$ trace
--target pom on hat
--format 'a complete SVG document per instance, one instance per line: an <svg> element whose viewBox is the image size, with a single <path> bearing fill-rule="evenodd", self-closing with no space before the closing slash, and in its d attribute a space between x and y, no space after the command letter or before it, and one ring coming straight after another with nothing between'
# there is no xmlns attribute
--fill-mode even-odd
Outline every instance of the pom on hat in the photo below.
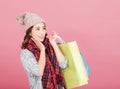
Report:
<svg viewBox="0 0 120 89"><path fill-rule="evenodd" d="M22 14L17 16L17 20L21 25L25 25L25 22L24 21L26 13Z"/></svg>

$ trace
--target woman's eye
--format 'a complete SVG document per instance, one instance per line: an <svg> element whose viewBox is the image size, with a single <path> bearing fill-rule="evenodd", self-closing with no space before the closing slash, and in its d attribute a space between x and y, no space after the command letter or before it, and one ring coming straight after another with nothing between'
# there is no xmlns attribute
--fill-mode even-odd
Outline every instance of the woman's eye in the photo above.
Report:
<svg viewBox="0 0 120 89"><path fill-rule="evenodd" d="M46 28L42 28L45 29L46 31Z"/></svg>
<svg viewBox="0 0 120 89"><path fill-rule="evenodd" d="M37 30L40 30L40 28L37 28Z"/></svg>

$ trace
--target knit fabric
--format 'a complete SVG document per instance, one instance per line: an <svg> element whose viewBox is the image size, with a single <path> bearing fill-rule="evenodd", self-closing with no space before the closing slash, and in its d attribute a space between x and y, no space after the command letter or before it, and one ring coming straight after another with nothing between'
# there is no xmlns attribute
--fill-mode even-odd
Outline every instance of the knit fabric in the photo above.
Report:
<svg viewBox="0 0 120 89"><path fill-rule="evenodd" d="M32 26L34 25L42 22L45 23L45 21L40 17L36 14L28 12L26 12L17 16L17 20L20 24L25 26L25 30L27 30Z"/></svg>
<svg viewBox="0 0 120 89"><path fill-rule="evenodd" d="M44 71L42 78L42 84L44 89L57 89L57 87L59 84L65 88L66 89L65 83L64 81L64 77L58 63L55 53L50 43L48 38L46 36L43 42L42 42L45 47L46 61L46 63ZM32 39L31 38L28 42L27 48L31 51L32 51L38 62L40 54L40 50L38 49L36 45Z"/></svg>

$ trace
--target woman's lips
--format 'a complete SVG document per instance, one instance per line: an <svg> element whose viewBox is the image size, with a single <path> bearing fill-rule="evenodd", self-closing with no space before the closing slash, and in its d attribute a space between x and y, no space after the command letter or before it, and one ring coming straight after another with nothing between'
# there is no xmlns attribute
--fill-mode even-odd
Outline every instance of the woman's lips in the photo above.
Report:
<svg viewBox="0 0 120 89"><path fill-rule="evenodd" d="M37 36L41 39L44 39L45 36Z"/></svg>

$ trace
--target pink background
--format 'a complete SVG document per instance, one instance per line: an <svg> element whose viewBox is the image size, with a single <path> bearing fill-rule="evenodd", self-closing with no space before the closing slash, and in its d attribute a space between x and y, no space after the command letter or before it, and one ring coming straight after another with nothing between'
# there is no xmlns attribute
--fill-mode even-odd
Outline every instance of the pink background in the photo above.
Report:
<svg viewBox="0 0 120 89"><path fill-rule="evenodd" d="M46 20L48 33L52 33L50 32L55 31L66 41L71 41L76 40L78 43L79 47L83 54L92 72L91 73L89 83L88 85L77 88L78 89L120 89L120 0L1 0L0 3L0 58L0 89L29 89L28 81L19 57L20 51L21 42L22 42L25 31L23 26L19 25L17 21L16 22L16 17L19 13L27 11L33 12L38 14Z"/></svg>

